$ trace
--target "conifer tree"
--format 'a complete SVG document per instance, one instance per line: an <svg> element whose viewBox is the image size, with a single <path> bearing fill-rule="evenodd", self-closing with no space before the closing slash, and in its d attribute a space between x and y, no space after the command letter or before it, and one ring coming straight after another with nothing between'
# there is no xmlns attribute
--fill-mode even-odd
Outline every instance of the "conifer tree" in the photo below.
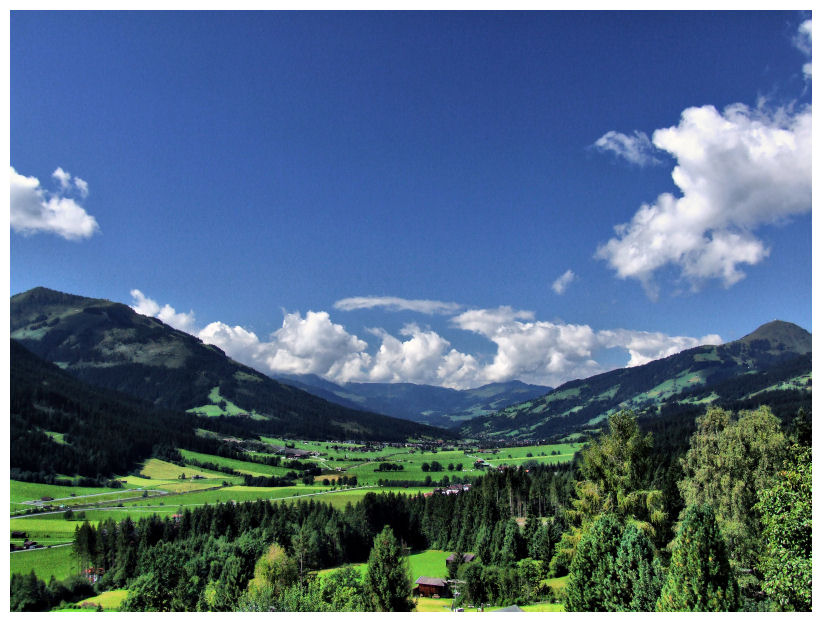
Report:
<svg viewBox="0 0 822 622"><path fill-rule="evenodd" d="M710 505L694 505L687 508L673 545L671 562L666 581L656 605L657 611L735 611L738 607L738 588L729 563L724 539Z"/></svg>
<svg viewBox="0 0 822 622"><path fill-rule="evenodd" d="M413 605L410 599L411 587L411 578L407 560L404 556L391 528L387 525L374 539L373 547L369 556L364 582L367 595L376 611L394 612L410 611Z"/></svg>
<svg viewBox="0 0 822 622"><path fill-rule="evenodd" d="M584 532L576 549L576 553L571 563L568 582L566 589L566 610L580 612L608 611L609 604L614 601L614 592L618 582L616 567L617 550L622 536L622 526L614 514L605 514L596 521Z"/></svg>
<svg viewBox="0 0 822 622"><path fill-rule="evenodd" d="M662 572L652 543L648 536L634 524L628 524L624 530L615 561L618 582L607 608L612 611L653 611L662 587Z"/></svg>

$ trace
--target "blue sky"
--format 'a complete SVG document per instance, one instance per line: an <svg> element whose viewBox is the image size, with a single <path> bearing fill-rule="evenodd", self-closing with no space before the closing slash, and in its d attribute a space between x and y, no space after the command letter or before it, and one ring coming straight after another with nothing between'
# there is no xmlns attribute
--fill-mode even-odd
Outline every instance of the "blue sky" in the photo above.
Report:
<svg viewBox="0 0 822 622"><path fill-rule="evenodd" d="M12 12L10 24L11 294L39 286L124 302L218 345L231 355L266 372L317 373L332 380L407 381L462 387L515 378L552 385L624 364L638 364L700 343L732 340L777 317L811 329L810 14L798 12L288 13Z"/></svg>

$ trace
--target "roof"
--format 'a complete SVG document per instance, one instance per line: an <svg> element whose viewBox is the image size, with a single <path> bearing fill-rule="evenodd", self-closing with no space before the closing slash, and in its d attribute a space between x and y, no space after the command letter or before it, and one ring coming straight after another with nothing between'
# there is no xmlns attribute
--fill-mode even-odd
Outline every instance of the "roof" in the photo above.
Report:
<svg viewBox="0 0 822 622"><path fill-rule="evenodd" d="M472 561L475 559L475 555L471 553L464 553L463 556L463 562L467 563ZM453 553L446 558L446 563L450 563L456 560L456 553Z"/></svg>
<svg viewBox="0 0 822 622"><path fill-rule="evenodd" d="M421 576L414 582L419 585L424 585L440 587L444 587L447 585L445 580L441 578L437 578L424 576Z"/></svg>

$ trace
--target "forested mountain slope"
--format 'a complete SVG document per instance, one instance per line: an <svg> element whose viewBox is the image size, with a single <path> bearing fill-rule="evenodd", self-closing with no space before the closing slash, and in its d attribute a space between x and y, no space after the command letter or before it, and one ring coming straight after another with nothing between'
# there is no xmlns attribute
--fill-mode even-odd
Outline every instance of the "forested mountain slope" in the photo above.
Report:
<svg viewBox="0 0 822 622"><path fill-rule="evenodd" d="M47 481L56 474L79 475L92 478L126 473L161 447L185 447L204 450L214 449L216 442L195 435L198 418L193 415L160 408L114 391L92 387L33 354L11 339L10 356L10 464L13 478Z"/></svg>
<svg viewBox="0 0 822 622"><path fill-rule="evenodd" d="M120 391L168 409L183 410L195 409L207 415L232 415L251 431L323 439L362 439L401 440L411 436L451 436L448 432L402 420L343 407L283 384L229 358L218 348L205 344L194 336L170 327L159 320L138 314L124 304L62 293L44 288L36 288L11 297L11 336L40 357L54 363L88 384Z"/></svg>
<svg viewBox="0 0 822 622"><path fill-rule="evenodd" d="M810 405L811 383L811 334L801 328L788 322L772 321L737 341L717 346L701 346L640 366L620 369L563 384L546 396L511 406L497 413L469 421L459 428L462 434L469 437L539 439L599 428L609 414L622 409L631 409L642 415L655 415L678 410L702 411L709 402L729 407L751 407L763 403L774 406L776 412L781 402L795 413L798 406Z"/></svg>

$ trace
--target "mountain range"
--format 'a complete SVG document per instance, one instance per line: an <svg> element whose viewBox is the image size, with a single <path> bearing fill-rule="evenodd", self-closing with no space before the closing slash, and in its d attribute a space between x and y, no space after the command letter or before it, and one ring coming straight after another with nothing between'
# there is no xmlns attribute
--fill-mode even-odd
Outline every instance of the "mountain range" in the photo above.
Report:
<svg viewBox="0 0 822 622"><path fill-rule="evenodd" d="M36 356L49 361L90 386L113 390L146 401L156 408L213 418L248 433L321 439L402 440L409 438L468 438L498 441L554 440L600 430L610 414L627 407L643 417L702 412L709 403L736 409L766 403L788 415L811 402L811 334L792 323L777 321L767 323L741 339L718 346L700 346L640 366L624 368L565 383L555 389L517 382L499 383L463 391L408 383L387 384L349 383L341 386L314 376L281 376L275 379L231 359L218 348L134 311L123 304L37 288L11 297L11 337Z"/></svg>
<svg viewBox="0 0 822 622"><path fill-rule="evenodd" d="M477 417L460 426L461 436L502 440L515 438L519 440L557 438L564 435L600 430L610 413L629 408L641 416L654 416L678 410L701 411L711 403L734 409L753 407L760 403L778 407L784 403L788 415L800 405L810 407L812 335L795 324L773 320L739 340L716 346L711 345L699 346L640 366L618 369L591 377L567 382L544 396L510 406L492 415Z"/></svg>
<svg viewBox="0 0 822 622"><path fill-rule="evenodd" d="M368 410L439 427L452 427L475 417L494 413L510 405L539 397L549 392L551 387L528 384L518 381L492 383L471 389L459 390L449 388L409 383L349 383L339 385L315 375L276 375L276 379L341 405Z"/></svg>
<svg viewBox="0 0 822 622"><path fill-rule="evenodd" d="M220 348L205 344L194 336L172 328L159 320L139 314L125 304L73 295L40 287L12 296L10 305L11 337L37 356L58 366L89 385L110 389L145 400L157 407L209 416L227 416L250 432L323 439L403 440L409 437L451 437L452 433L424 425L371 412L344 407L275 380L226 356Z"/></svg>

